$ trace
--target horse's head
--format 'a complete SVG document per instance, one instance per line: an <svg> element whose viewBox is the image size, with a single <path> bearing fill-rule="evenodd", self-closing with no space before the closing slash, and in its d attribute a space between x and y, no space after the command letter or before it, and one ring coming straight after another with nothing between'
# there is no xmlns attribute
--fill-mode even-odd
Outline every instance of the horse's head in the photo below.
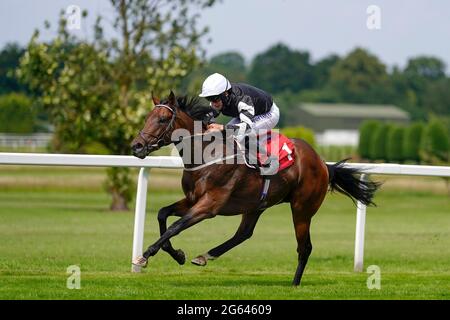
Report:
<svg viewBox="0 0 450 320"><path fill-rule="evenodd" d="M179 97L178 99L172 91L168 98L160 101L158 98L152 97L155 108L149 112L146 118L145 123L143 128L133 140L131 146L133 155L142 159L152 152L172 143L172 135L174 131L181 128L185 129L191 133L194 131L194 121L198 120L203 121L205 116L211 111L211 107L201 105L197 98Z"/></svg>
<svg viewBox="0 0 450 320"><path fill-rule="evenodd" d="M133 140L131 146L132 151L134 156L142 159L152 152L172 143L171 138L172 133L177 127L180 114L176 98L173 92L171 92L167 100L161 102L158 98L152 97L155 108L150 111L146 118L145 123L143 128Z"/></svg>

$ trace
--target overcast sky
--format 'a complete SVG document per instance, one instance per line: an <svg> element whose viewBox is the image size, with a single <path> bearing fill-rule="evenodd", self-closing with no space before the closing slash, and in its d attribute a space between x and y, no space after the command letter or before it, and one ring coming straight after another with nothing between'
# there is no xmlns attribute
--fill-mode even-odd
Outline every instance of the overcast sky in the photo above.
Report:
<svg viewBox="0 0 450 320"><path fill-rule="evenodd" d="M227 51L236 50L243 54L247 61L277 42L282 42L294 49L309 51L315 61L331 53L344 55L358 45L366 48L379 57L390 66L395 65L404 66L410 56L431 55L439 57L447 63L447 73L450 68L450 1L442 0L337 0L331 1L317 0L224 0L212 8L201 12L200 24L209 26L212 42L205 45L208 56ZM44 20L56 23L59 11L73 4L89 11L91 18L88 23L93 23L93 16L100 14L111 17L112 11L107 0L0 0L0 47L9 42L16 41L23 45L27 43L35 28L42 28ZM369 5L377 5L381 11L381 29L371 30L365 25L369 15L366 11ZM84 24L79 34L86 34L92 29ZM50 37L51 33L44 36Z"/></svg>

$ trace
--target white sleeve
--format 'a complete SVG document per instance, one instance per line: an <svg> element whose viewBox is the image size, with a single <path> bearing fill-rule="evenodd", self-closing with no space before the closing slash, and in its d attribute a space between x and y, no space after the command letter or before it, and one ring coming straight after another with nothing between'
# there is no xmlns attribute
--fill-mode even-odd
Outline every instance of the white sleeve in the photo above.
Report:
<svg viewBox="0 0 450 320"><path fill-rule="evenodd" d="M238 103L238 107L239 117L241 121L245 123L251 128L253 127L253 119L255 114L255 110L253 105L252 104L250 97L244 97L249 99L243 99L247 101L241 101Z"/></svg>

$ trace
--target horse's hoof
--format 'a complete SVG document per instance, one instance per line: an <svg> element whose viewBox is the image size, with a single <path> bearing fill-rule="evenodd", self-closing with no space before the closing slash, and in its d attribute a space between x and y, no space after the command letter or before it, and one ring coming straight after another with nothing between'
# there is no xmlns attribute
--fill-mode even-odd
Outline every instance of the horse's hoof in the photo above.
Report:
<svg viewBox="0 0 450 320"><path fill-rule="evenodd" d="M184 252L180 249L176 250L176 255L175 259L180 265L184 265L186 260L186 256Z"/></svg>
<svg viewBox="0 0 450 320"><path fill-rule="evenodd" d="M191 263L199 266L205 266L207 263L207 258L205 256L201 255L197 257L192 260L191 259Z"/></svg>
<svg viewBox="0 0 450 320"><path fill-rule="evenodd" d="M144 268L146 268L148 264L148 260L142 256L141 256L137 257L137 258L133 260L132 264L139 267Z"/></svg>

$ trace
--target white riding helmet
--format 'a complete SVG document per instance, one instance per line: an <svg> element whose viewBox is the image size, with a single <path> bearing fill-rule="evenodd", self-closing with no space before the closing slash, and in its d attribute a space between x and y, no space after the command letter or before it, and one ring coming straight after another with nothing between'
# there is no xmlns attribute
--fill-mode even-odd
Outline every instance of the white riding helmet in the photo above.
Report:
<svg viewBox="0 0 450 320"><path fill-rule="evenodd" d="M217 96L230 89L231 85L229 81L222 75L218 73L214 73L205 79L202 86L202 92L198 95L201 97Z"/></svg>

